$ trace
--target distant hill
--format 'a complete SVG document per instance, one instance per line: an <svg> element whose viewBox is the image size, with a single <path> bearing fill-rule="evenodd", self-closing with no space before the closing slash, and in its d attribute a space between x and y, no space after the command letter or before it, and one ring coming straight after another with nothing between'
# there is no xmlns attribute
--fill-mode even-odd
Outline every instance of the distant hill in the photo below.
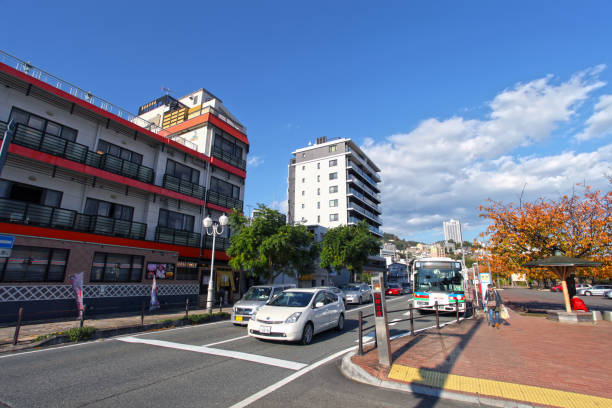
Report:
<svg viewBox="0 0 612 408"><path fill-rule="evenodd" d="M394 234L384 233L383 231L383 242L386 243L390 243L395 245L398 250L403 250L409 247L413 247L417 245L419 242L415 241L409 241L401 239L395 235Z"/></svg>

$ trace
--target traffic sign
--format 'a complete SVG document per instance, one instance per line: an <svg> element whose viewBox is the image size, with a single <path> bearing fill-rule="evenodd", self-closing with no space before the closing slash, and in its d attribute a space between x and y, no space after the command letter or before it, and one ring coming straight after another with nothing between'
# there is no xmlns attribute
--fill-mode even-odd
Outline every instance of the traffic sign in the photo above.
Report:
<svg viewBox="0 0 612 408"><path fill-rule="evenodd" d="M12 252L12 248L14 243L14 238L16 237L9 235L0 235L0 258L3 258L10 257Z"/></svg>

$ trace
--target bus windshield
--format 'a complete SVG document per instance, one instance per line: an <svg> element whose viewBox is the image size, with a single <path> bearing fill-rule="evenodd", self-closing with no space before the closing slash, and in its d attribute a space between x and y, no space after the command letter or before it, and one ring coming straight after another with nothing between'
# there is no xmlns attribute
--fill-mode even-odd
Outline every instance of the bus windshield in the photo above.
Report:
<svg viewBox="0 0 612 408"><path fill-rule="evenodd" d="M460 271L448 269L419 269L416 274L415 279L415 291L430 292L463 293L463 277Z"/></svg>

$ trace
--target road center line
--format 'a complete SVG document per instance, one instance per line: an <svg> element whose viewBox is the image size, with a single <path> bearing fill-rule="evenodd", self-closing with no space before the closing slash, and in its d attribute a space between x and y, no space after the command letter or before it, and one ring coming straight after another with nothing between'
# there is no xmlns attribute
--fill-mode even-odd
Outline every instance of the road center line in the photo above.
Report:
<svg viewBox="0 0 612 408"><path fill-rule="evenodd" d="M193 345L164 341L160 340L144 339L132 337L123 337L117 340L129 343L134 343L145 344L168 348L195 352L232 358L263 364L294 370L299 370L307 366L307 364L268 357L264 356L233 351Z"/></svg>

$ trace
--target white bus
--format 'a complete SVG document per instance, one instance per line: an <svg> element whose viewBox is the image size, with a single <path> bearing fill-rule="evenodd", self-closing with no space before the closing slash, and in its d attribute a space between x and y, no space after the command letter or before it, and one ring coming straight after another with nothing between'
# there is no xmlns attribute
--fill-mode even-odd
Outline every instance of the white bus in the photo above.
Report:
<svg viewBox="0 0 612 408"><path fill-rule="evenodd" d="M456 307L456 302L459 302L459 311L464 312L466 307L465 296L465 278L462 268L461 262L450 258L438 257L426 258L414 260L411 272L414 291L414 295L412 301L412 306L420 310L435 310L435 303L438 303L440 311L454 311Z"/></svg>

